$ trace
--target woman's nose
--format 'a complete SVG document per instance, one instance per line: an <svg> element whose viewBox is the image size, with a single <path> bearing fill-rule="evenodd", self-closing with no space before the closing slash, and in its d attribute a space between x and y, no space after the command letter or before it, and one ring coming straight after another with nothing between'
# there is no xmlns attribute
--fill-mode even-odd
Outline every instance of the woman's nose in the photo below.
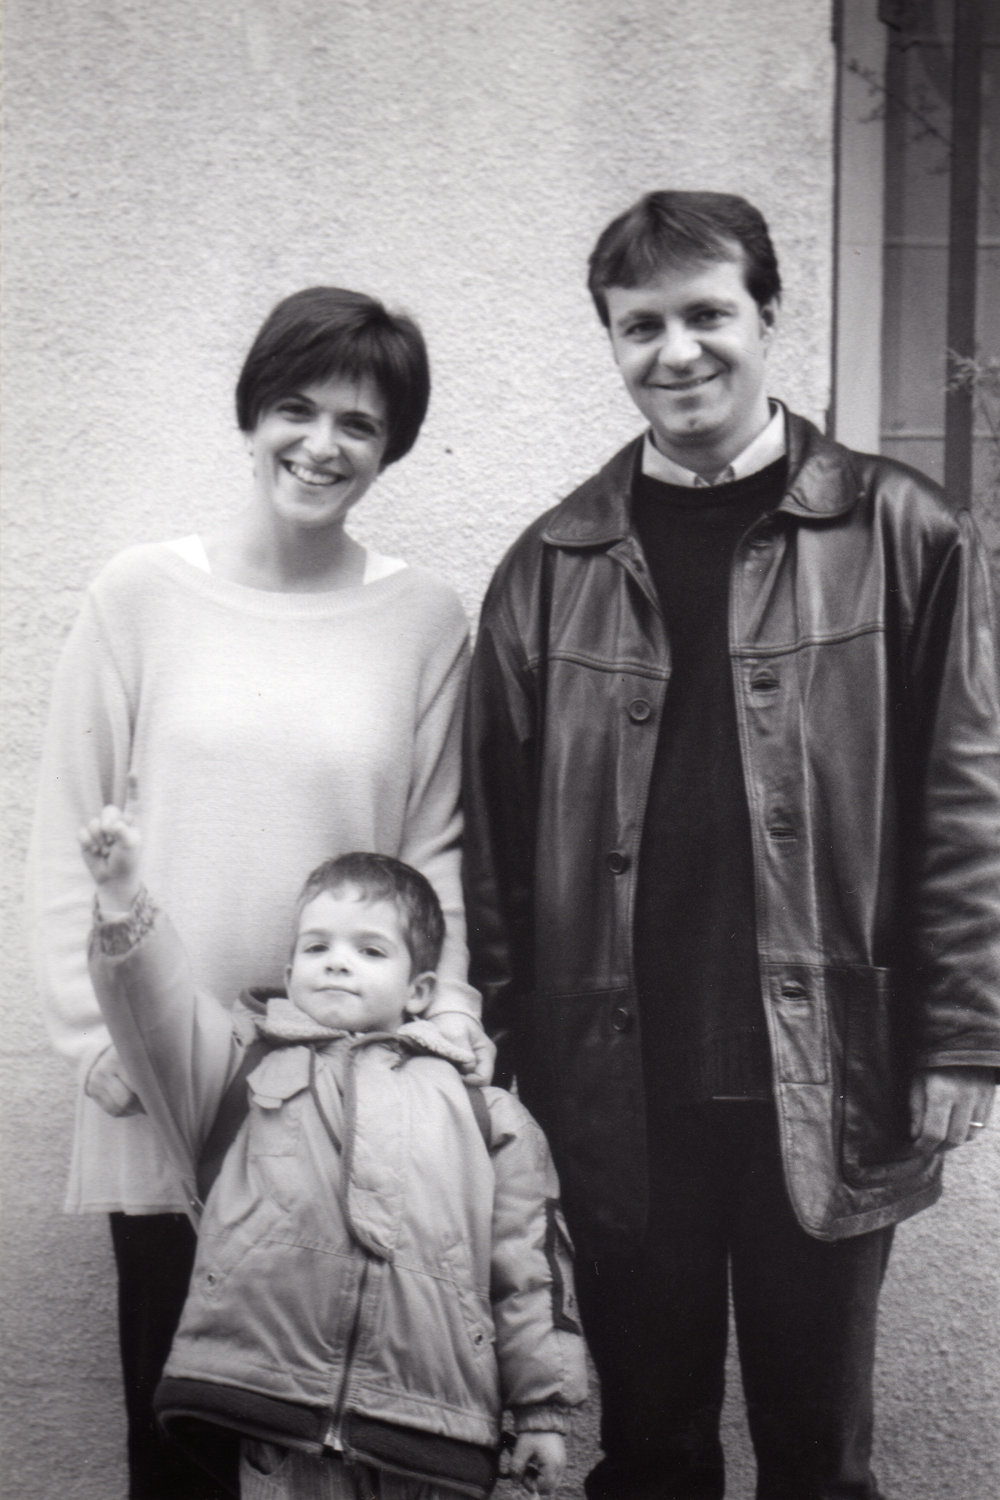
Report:
<svg viewBox="0 0 1000 1500"><path fill-rule="evenodd" d="M330 457L339 450L339 437L336 425L331 418L317 417L309 426L304 436L305 448L313 459L322 460Z"/></svg>

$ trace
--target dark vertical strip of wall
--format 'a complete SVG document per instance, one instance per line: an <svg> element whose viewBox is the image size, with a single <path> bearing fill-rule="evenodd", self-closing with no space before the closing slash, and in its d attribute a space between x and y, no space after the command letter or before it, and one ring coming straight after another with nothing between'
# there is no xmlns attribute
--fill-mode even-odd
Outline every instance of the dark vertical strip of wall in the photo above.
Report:
<svg viewBox="0 0 1000 1500"><path fill-rule="evenodd" d="M952 84L953 111L949 217L947 340L950 353L971 359L975 353L983 14L982 0L955 0ZM946 489L954 499L968 505L972 492L973 389L969 383L956 387L949 385L946 402L944 480Z"/></svg>

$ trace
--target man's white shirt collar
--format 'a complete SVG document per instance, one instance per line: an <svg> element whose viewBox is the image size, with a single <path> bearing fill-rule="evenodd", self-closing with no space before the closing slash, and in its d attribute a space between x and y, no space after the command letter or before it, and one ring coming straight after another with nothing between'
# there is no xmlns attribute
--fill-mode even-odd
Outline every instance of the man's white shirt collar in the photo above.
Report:
<svg viewBox="0 0 1000 1500"><path fill-rule="evenodd" d="M746 477L763 469L784 456L786 449L784 412L780 406L775 406L769 424L720 473L710 480L678 464L661 452L654 444L651 431L646 434L642 457L642 472L649 477L673 484L696 488L709 488Z"/></svg>

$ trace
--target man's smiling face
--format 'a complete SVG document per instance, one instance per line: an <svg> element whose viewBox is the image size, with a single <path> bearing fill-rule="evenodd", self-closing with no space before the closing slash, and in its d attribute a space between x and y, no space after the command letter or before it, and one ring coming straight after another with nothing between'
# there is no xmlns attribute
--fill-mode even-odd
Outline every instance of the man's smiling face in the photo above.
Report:
<svg viewBox="0 0 1000 1500"><path fill-rule="evenodd" d="M734 245L734 257L665 270L647 284L631 288L610 286L606 293L612 349L630 396L650 424L657 447L679 464L710 477L719 472L768 424L769 410L765 386L766 356L775 325L776 305L759 306L745 285L742 259Z"/></svg>

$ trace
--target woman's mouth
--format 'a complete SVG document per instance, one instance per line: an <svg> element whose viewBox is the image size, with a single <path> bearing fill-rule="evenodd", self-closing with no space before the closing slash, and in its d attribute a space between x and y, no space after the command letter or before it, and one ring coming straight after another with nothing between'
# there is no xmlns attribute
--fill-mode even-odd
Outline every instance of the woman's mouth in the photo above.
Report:
<svg viewBox="0 0 1000 1500"><path fill-rule="evenodd" d="M339 474L308 467L293 461L284 461L284 467L300 483L314 487L330 487L341 482L344 476Z"/></svg>

